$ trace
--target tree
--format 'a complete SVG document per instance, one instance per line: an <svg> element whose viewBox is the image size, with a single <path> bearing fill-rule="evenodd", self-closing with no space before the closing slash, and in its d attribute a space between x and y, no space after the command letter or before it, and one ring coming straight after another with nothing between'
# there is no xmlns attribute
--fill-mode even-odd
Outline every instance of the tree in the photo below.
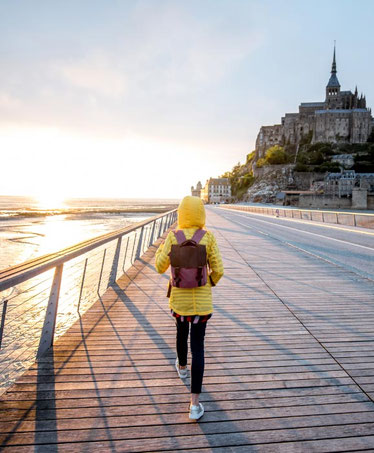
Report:
<svg viewBox="0 0 374 453"><path fill-rule="evenodd" d="M253 161L255 157L255 153L257 152L253 151L251 153L247 154L246 159L246 163L248 164L249 162Z"/></svg>
<svg viewBox="0 0 374 453"><path fill-rule="evenodd" d="M264 158L259 158L256 163L257 168L262 168L265 164L266 166L266 162Z"/></svg>
<svg viewBox="0 0 374 453"><path fill-rule="evenodd" d="M340 168L339 163L326 161L319 165L314 168L314 171L318 173L331 172L340 172Z"/></svg>
<svg viewBox="0 0 374 453"><path fill-rule="evenodd" d="M309 170L308 166L303 163L299 162L295 165L294 171L299 172L308 172Z"/></svg>
<svg viewBox="0 0 374 453"><path fill-rule="evenodd" d="M265 156L266 163L269 165L285 164L289 162L289 157L284 148L278 145L275 145L267 150Z"/></svg>

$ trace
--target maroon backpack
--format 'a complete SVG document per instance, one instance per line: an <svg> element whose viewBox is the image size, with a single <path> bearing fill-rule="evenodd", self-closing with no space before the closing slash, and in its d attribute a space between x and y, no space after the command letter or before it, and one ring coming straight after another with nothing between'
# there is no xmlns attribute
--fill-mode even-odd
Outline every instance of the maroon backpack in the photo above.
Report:
<svg viewBox="0 0 374 453"><path fill-rule="evenodd" d="M175 287L184 288L193 288L206 285L207 281L207 255L205 245L200 245L199 243L205 234L207 232L199 228L190 240L187 240L182 229L174 232L178 245L172 245L170 254L171 274L171 285Z"/></svg>

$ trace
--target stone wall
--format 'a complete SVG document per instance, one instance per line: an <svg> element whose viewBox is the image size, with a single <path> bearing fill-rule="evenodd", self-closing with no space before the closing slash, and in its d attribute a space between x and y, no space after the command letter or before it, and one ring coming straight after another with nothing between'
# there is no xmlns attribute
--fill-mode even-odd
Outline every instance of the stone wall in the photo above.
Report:
<svg viewBox="0 0 374 453"><path fill-rule="evenodd" d="M308 190L310 189L313 182L318 181L323 181L324 179L324 174L322 173L308 172L293 172L293 176L296 187L300 190Z"/></svg>
<svg viewBox="0 0 374 453"><path fill-rule="evenodd" d="M294 164L289 164L285 165L281 164L283 165L267 165L260 168L259 168L255 165L254 164L252 168L254 177L256 177L263 178L264 176L269 174L275 171L279 171L284 173L288 173L289 170L294 168Z"/></svg>
<svg viewBox="0 0 374 453"><path fill-rule="evenodd" d="M353 188L352 193L352 208L355 209L367 209L367 189L357 188Z"/></svg>
<svg viewBox="0 0 374 453"><path fill-rule="evenodd" d="M341 198L323 195L304 194L300 194L299 199L295 204L301 208L328 209L342 209L369 210L374 210L374 195L367 195L367 203L365 203L363 199L355 200L352 204L352 198ZM365 196L361 192L356 194L358 195Z"/></svg>
<svg viewBox="0 0 374 453"><path fill-rule="evenodd" d="M299 197L299 201L298 206L302 208L317 208L315 209L323 208L330 208L334 209L343 208L347 209L351 208L352 203L350 198L343 198L333 197L321 195L317 195L301 194Z"/></svg>

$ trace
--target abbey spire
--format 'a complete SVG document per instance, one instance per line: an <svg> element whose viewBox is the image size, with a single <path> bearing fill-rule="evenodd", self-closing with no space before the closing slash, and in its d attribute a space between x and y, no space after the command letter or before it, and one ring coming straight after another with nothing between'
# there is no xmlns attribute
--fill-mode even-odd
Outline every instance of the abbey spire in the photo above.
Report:
<svg viewBox="0 0 374 453"><path fill-rule="evenodd" d="M335 101L334 103L334 101L339 94L340 92L340 84L337 77L336 60L336 52L335 43L334 45L333 60L332 65L331 74L330 78L326 87L326 101L329 105L328 109L329 108L334 108Z"/></svg>
<svg viewBox="0 0 374 453"><path fill-rule="evenodd" d="M335 43L334 46L334 50L333 57L332 68L331 72L332 74L336 74L337 73L336 66L336 52Z"/></svg>

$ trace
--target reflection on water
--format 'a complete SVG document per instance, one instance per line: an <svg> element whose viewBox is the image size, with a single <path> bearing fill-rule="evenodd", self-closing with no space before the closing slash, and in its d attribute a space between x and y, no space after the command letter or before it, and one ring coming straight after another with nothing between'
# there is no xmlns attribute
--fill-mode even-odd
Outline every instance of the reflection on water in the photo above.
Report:
<svg viewBox="0 0 374 453"><path fill-rule="evenodd" d="M14 219L0 221L0 269L18 264L35 257L54 252L80 242L127 226L144 220L154 215L150 213L125 214L117 215L101 213L94 214L60 215L46 217Z"/></svg>

